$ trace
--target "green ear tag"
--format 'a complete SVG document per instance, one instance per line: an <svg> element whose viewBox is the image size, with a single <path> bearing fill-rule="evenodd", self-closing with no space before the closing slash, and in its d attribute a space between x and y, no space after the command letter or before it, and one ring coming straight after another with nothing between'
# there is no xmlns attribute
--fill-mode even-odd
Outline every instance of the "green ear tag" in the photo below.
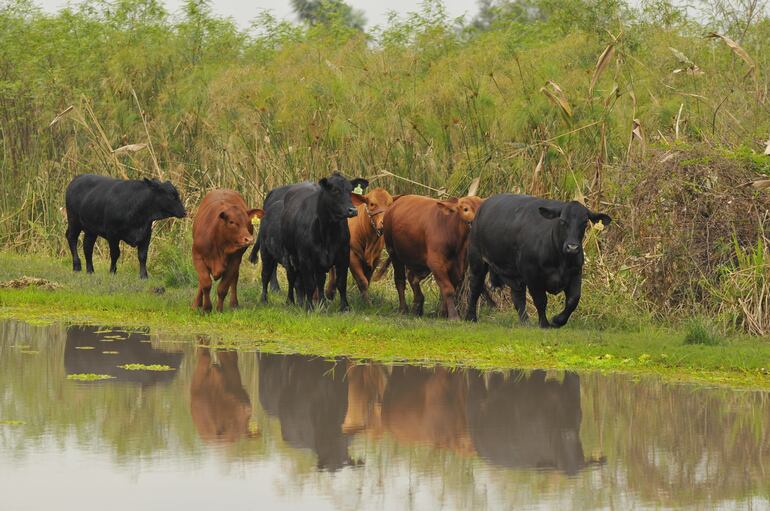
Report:
<svg viewBox="0 0 770 511"><path fill-rule="evenodd" d="M362 195L363 194L363 190L360 184L354 188L352 192L356 194Z"/></svg>

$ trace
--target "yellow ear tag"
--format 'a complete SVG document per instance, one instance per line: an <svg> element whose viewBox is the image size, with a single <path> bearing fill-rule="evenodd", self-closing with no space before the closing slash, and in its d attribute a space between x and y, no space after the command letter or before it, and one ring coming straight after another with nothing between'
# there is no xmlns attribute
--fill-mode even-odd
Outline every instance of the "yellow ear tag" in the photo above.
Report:
<svg viewBox="0 0 770 511"><path fill-rule="evenodd" d="M600 232L603 231L605 227L604 226L603 222L599 221L600 222L593 223L592 228Z"/></svg>
<svg viewBox="0 0 770 511"><path fill-rule="evenodd" d="M353 189L352 193L359 194L357 195L361 195L364 193L362 188L360 184Z"/></svg>
<svg viewBox="0 0 770 511"><path fill-rule="evenodd" d="M258 227L260 223L260 218L256 216L255 216L251 218L251 222L254 227Z"/></svg>

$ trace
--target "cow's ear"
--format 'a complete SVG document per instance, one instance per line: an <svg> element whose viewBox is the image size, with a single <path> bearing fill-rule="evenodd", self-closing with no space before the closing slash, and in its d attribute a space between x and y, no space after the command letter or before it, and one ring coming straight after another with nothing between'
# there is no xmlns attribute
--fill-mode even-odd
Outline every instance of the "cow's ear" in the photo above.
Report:
<svg viewBox="0 0 770 511"><path fill-rule="evenodd" d="M264 215L264 211L263 210L258 208L254 208L247 211L247 215L251 218L252 218L256 217L261 219Z"/></svg>
<svg viewBox="0 0 770 511"><path fill-rule="evenodd" d="M452 213L457 211L457 207L456 198L455 201L438 201L437 204L445 213Z"/></svg>
<svg viewBox="0 0 770 511"><path fill-rule="evenodd" d="M602 213L596 213L589 210L589 218L592 223L596 223L600 221L606 226L610 224L612 220L610 216L606 214Z"/></svg>
<svg viewBox="0 0 770 511"><path fill-rule="evenodd" d="M405 194L400 194L392 196L393 203L394 202L401 198L405 196Z"/></svg>
<svg viewBox="0 0 770 511"><path fill-rule="evenodd" d="M230 219L225 211L221 211L218 217L224 221L228 221Z"/></svg>
<svg viewBox="0 0 770 511"><path fill-rule="evenodd" d="M547 219L554 219L560 217L561 213L561 208L545 207L542 206L538 208L541 215L542 216Z"/></svg>
<svg viewBox="0 0 770 511"><path fill-rule="evenodd" d="M149 186L154 188L158 188L159 186L159 184L155 181L147 178L143 178L143 182Z"/></svg>
<svg viewBox="0 0 770 511"><path fill-rule="evenodd" d="M367 204L368 200L366 195L363 195L355 193L351 193L351 199L354 206L365 205Z"/></svg>
<svg viewBox="0 0 770 511"><path fill-rule="evenodd" d="M319 181L319 184L325 189L329 189L330 186L327 178L325 177Z"/></svg>
<svg viewBox="0 0 770 511"><path fill-rule="evenodd" d="M360 186L362 190L364 190L368 187L369 183L369 181L363 178L358 177L360 178L351 179L351 183L354 189L359 186Z"/></svg>

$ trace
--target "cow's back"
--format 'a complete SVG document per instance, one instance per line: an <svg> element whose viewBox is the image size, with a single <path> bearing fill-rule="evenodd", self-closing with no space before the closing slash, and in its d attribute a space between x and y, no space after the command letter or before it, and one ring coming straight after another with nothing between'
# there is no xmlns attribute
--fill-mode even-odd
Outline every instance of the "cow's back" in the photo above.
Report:
<svg viewBox="0 0 770 511"><path fill-rule="evenodd" d="M76 219L87 227L92 228L100 226L103 222L106 208L114 202L115 188L126 182L109 177L90 174L82 174L74 178L69 184L65 193L65 204L68 217L71 221Z"/></svg>
<svg viewBox="0 0 770 511"><path fill-rule="evenodd" d="M321 187L313 183L302 183L291 187L284 196L283 205L283 214L281 218L281 236L283 245L290 254L295 254L303 244L308 244L312 242L312 225L317 215L316 211L318 195Z"/></svg>

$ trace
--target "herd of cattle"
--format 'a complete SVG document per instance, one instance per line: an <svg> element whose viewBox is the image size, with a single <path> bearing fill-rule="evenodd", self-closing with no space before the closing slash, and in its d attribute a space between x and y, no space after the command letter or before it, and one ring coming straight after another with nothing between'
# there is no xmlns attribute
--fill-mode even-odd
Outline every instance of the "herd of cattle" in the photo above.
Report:
<svg viewBox="0 0 770 511"><path fill-rule="evenodd" d="M528 288L543 328L563 326L578 305L581 291L584 235L589 222L609 224L609 215L592 212L577 201L565 202L512 194L500 194L484 199L474 196L442 200L416 195L392 195L380 187L366 192L369 182L361 178L350 180L337 172L318 181L279 186L268 194L262 208L249 208L240 193L219 189L207 193L194 217L192 258L200 283L192 306L207 312L212 310L210 292L214 280L218 280L216 309L221 312L228 293L231 307L238 307L237 286L241 261L248 247L254 244L249 260L254 263L262 256L262 302L268 302L268 286L278 289L276 270L279 263L286 269L289 301L311 309L319 300L332 299L338 291L342 310L348 310L347 273L351 271L364 300L368 300L368 288L384 248L393 271L401 312L408 312L404 291L408 280L413 292L413 314L422 315L424 296L419 283L432 273L441 293L441 314L457 320L456 293L468 270L471 297L465 319L477 321L477 301L484 291L487 274L493 287L508 285L521 322L527 322L526 292ZM93 272L92 253L97 236L108 239L112 272L116 272L120 240L138 248L141 279L147 277L146 262L153 221L187 215L175 186L155 180L122 180L87 174L75 177L66 190L67 238L72 255L74 272L82 269L76 246L82 231L87 272ZM546 315L547 294L565 293L565 309L549 321ZM254 223L260 224L255 243Z"/></svg>

